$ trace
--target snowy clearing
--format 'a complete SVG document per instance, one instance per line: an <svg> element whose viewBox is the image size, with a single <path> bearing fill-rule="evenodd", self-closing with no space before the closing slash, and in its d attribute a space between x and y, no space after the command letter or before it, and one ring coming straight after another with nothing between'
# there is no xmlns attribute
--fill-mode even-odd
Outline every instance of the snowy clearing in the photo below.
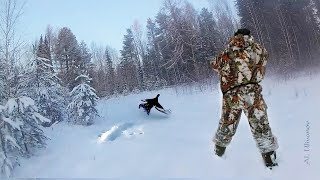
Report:
<svg viewBox="0 0 320 180"><path fill-rule="evenodd" d="M217 179L225 178L230 179L313 179L318 176L317 170L320 166L320 156L316 155L320 148L320 142L316 140L320 136L319 128L320 86L318 77L308 77L286 82L273 83L270 79L263 83L263 94L268 106L269 119L273 132L278 138L280 148L277 153L280 166L271 171L263 166L262 159L251 135L247 119L243 114L236 134L230 146L227 147L226 155L223 159L217 158L214 154L211 140L216 130L220 116L221 102L221 94L215 90L201 92L185 93L176 94L175 90L167 89L155 92L148 92L100 101L98 107L101 117L91 127L74 126L64 123L56 124L44 131L50 139L47 148L42 150L35 156L21 161L21 166L15 169L15 178L29 178L33 177L46 178L103 178L118 177L130 179L182 178ZM159 101L165 108L170 108L173 112L169 117L152 109L150 116L138 109L140 99L154 97L157 93L161 94ZM306 151L306 144L310 144L310 150Z"/></svg>

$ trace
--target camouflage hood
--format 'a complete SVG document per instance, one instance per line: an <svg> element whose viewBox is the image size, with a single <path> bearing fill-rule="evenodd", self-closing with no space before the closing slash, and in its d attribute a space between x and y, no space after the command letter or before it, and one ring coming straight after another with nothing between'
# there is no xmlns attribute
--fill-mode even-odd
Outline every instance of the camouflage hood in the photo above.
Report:
<svg viewBox="0 0 320 180"><path fill-rule="evenodd" d="M239 35L232 37L228 45L228 48L232 48L233 51L241 49L245 49L249 47L250 45L250 47L254 44L254 40L253 36L247 35L243 35L239 34Z"/></svg>

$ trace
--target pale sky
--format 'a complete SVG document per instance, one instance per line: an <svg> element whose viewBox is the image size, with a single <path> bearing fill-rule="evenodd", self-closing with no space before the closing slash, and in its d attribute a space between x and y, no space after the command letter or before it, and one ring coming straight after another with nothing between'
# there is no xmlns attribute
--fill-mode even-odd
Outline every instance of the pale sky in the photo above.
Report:
<svg viewBox="0 0 320 180"><path fill-rule="evenodd" d="M21 25L23 29L23 35L28 41L33 42L38 39L40 35L44 33L47 26L49 24L53 27L69 27L76 36L78 41L84 40L90 48L91 41L95 42L99 45L105 46L108 45L119 51L122 47L123 38L127 28L131 27L136 19L145 29L146 22L149 17L153 19L158 12L164 0L27 0L24 16L21 20ZM198 11L203 7L209 7L207 0L189 0Z"/></svg>

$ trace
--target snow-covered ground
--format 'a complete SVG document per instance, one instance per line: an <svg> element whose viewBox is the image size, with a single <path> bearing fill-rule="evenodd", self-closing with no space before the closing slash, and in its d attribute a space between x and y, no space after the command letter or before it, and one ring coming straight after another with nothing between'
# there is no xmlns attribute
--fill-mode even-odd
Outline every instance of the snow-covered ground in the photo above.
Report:
<svg viewBox="0 0 320 180"><path fill-rule="evenodd" d="M276 82L269 80L263 83L264 87L263 93L268 106L269 119L273 132L277 136L280 146L278 153L279 166L272 171L264 168L261 157L252 137L246 117L243 113L237 132L223 159L217 158L214 154L211 140L217 128L221 109L221 95L217 90L195 91L191 93L178 93L173 89L167 89L155 92L148 92L100 101L98 108L101 116L94 125L89 127L73 126L62 123L46 129L46 133L50 140L46 149L41 150L36 156L21 161L21 166L15 169L15 177L64 178L107 178L118 177L126 179L192 178L205 179L280 179L317 179L320 166L320 157L318 153L320 149L320 143L318 139L320 135L320 77L313 77L301 78L287 82ZM172 114L168 116L152 110L149 117L138 107L141 99L154 97L158 93L162 94L159 98L160 102L164 107L172 109ZM308 143L309 138L310 151L305 151L304 143Z"/></svg>

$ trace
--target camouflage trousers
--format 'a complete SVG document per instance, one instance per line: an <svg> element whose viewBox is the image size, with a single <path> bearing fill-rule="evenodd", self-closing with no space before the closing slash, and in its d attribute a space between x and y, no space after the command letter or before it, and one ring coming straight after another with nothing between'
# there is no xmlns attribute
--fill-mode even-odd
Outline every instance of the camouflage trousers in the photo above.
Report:
<svg viewBox="0 0 320 180"><path fill-rule="evenodd" d="M244 112L248 119L252 134L261 153L265 153L276 150L278 147L277 139L272 133L271 129L269 125L267 114L267 106L265 102L261 93L263 88L258 84L248 84L250 85L241 86L227 92L223 97L223 102L222 113L218 128L213 141L216 145L220 146L225 147L230 144L232 138L235 134L239 123L242 111Z"/></svg>

